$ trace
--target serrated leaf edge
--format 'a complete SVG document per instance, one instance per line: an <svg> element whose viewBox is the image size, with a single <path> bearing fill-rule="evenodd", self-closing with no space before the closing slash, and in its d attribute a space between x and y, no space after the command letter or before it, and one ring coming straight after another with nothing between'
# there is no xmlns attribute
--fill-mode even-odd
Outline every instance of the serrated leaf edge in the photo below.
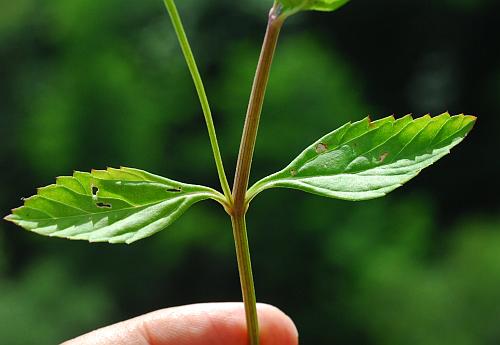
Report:
<svg viewBox="0 0 500 345"><path fill-rule="evenodd" d="M429 114L416 118L409 114L397 120L393 115L372 122L369 116L359 121L355 122L350 121L331 132L326 134L305 149L283 169L259 180L248 189L246 199L248 204L261 192L268 189L278 187L282 188L295 189L291 187L279 185L287 180L283 177L278 181L272 181L272 179L279 175L290 171L296 162L299 161L306 155L309 148L321 143L324 138L342 129L347 126L351 127L353 125L367 120L370 126L380 121L387 121L388 118L391 121L397 121L409 117L411 120L385 141L365 152L357 155L359 156L366 154L388 142L393 137L399 134L414 121L422 118L429 117L433 119L444 115L449 118L445 121L435 135L428 147L444 142L465 129L461 126L466 118L472 118L471 130L477 118L471 115L459 114L452 116L446 112L432 118ZM458 116L462 118L459 129L436 143L434 141L449 120ZM430 155L436 158L428 165L434 164L438 160L451 152L450 149L457 145L467 136L468 132L462 137L455 139L449 148L434 156L435 151L443 148L434 149ZM379 197L383 197L388 193L401 186L419 174L421 169L409 175L407 179L384 192L380 193ZM431 123L429 122L415 134L409 142L401 149L393 160L396 160L398 155ZM351 142L372 131L381 127L375 127L341 144L346 145ZM349 130L346 130L339 139L340 143ZM418 158L429 154L426 154L414 157L415 162ZM348 198L334 197L343 200L352 200ZM305 162L304 165L316 158L314 157ZM344 174L332 174L327 176L335 176ZM350 171L349 174L356 174L356 171ZM295 183L299 180L289 179ZM327 151L330 151L339 148L335 147ZM304 177L300 180L307 180L308 177ZM367 199L358 199L361 200L369 200ZM314 194L320 193L310 192ZM382 190L388 187L383 187Z"/></svg>
<svg viewBox="0 0 500 345"><path fill-rule="evenodd" d="M193 203L208 199L212 199L218 202L224 207L226 207L226 201L224 195L217 191L209 187L198 185L183 183L157 175L141 171L136 169L123 167L116 169L108 167L106 170L98 170L92 169L90 173L83 172L75 170L72 176L60 176L56 177L56 183L43 187L37 188L37 194L27 198L23 198L24 202L22 206L12 209L10 214L2 218L24 228L20 223L53 220L55 221L63 219L80 218L83 216L79 215L60 217L55 217L42 210L30 206L26 206L26 202L35 197L45 199L75 209L84 214L93 215L104 215L115 212L125 212L135 210L139 211L164 203L172 203L179 199L187 196L200 198ZM181 196L171 198L167 200L162 200L140 205L136 205L125 199L118 199L132 206L116 210L102 211L98 213L89 212L83 209L62 203L58 200L56 200L38 194L43 189L55 186L66 189L70 192L81 196L88 197L88 194L83 194L68 187L57 183L59 179L70 177L79 183L84 191L85 188L79 179L74 176L78 174L87 174L91 175L92 179L106 181L106 179L95 176L97 172L125 172L138 178L138 182L144 182L155 183L148 180L136 172L142 172L161 181L168 183L186 186L195 187L204 190L203 192L187 192ZM124 242L128 244L145 237L138 236L142 230L152 224L163 220L169 223L163 226L168 226L181 216L187 208L179 212L175 212L174 217L166 216L155 219L147 223L124 241L120 239L115 239L116 235L108 239L99 238L95 235L88 238L81 237L89 232L81 233L74 236L62 236L60 233L67 230L67 228L52 233L44 234L34 229L30 231L50 237L56 237L75 240L86 239L90 242L99 242L120 243ZM47 218L41 218L25 220L14 214L15 211L22 208L31 209L47 215ZM178 209L183 209L186 203L182 203ZM97 232L103 229L93 230ZM121 237L129 233L124 233ZM105 199L114 199L109 197ZM105 226L107 227L115 223ZM155 182L162 185L160 182Z"/></svg>

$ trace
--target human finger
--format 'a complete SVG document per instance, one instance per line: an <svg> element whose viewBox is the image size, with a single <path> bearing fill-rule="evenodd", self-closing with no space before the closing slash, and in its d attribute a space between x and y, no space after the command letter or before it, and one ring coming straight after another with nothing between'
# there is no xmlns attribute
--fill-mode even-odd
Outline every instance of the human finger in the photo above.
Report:
<svg viewBox="0 0 500 345"><path fill-rule="evenodd" d="M196 304L159 310L94 331L64 343L63 345L177 345L248 345L244 308L242 303L208 303L206 304ZM257 304L260 327L260 339L261 345L298 345L298 334L292 320L277 308L266 304Z"/></svg>

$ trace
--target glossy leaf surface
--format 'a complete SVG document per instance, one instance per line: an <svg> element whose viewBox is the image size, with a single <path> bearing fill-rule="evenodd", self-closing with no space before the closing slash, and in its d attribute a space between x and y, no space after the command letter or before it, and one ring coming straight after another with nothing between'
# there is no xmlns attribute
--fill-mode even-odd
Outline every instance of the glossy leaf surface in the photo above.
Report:
<svg viewBox="0 0 500 345"><path fill-rule="evenodd" d="M251 199L259 192L269 188L280 187L297 189L327 197L349 200L365 200L380 197L397 188L414 177L421 171L445 155L466 136L475 123L475 117L462 115L452 116L446 113L435 117L425 116L415 119L408 115L397 120L391 117L372 122L369 118L353 123L349 123L328 134L302 152L291 164L281 171L259 181L248 191L247 199Z"/></svg>
<svg viewBox="0 0 500 345"><path fill-rule="evenodd" d="M167 227L186 211L190 206L199 201L210 198L217 199L217 192L207 187L181 183L139 170L123 167L119 169L94 170L90 173L76 171L72 176L57 177L55 184L38 189L38 194L24 200L24 206L14 209L6 219L26 229L43 235L96 242L130 243L149 236Z"/></svg>

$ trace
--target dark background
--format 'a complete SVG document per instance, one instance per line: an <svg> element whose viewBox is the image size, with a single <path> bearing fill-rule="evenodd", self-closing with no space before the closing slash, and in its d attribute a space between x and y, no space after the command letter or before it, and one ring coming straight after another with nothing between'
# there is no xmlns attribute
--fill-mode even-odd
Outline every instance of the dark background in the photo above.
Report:
<svg viewBox="0 0 500 345"><path fill-rule="evenodd" d="M273 190L258 196L252 204L248 222L258 300L278 306L296 320L302 344L469 345L500 343L500 212L499 191L500 98L499 2L494 0L354 1L335 13L304 13L291 18L285 25L275 59L262 118L252 174L252 181L281 169L310 143L343 123L370 115L375 119L388 115L458 113L478 115L477 125L465 141L448 156L384 199L358 203L325 199L291 190ZM131 166L186 182L218 187L217 177L201 112L190 78L161 1L75 0L68 1L0 0L0 214L5 215L38 187L53 183L55 176L109 166ZM223 210L216 203L205 202L195 206L167 230L131 246L99 244L44 238L0 221L0 342L4 344L53 344L106 324L165 307L198 302L241 300L230 223ZM246 105L271 1L185 0L178 4L210 97L225 164L232 180Z"/></svg>

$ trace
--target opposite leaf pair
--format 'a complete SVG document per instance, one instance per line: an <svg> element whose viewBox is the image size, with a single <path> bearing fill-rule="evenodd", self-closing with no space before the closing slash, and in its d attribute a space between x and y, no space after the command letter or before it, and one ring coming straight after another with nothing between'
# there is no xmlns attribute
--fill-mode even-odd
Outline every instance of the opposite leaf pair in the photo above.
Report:
<svg viewBox="0 0 500 345"><path fill-rule="evenodd" d="M293 188L332 198L351 200L365 200L380 197L393 190L417 175L420 171L445 155L466 136L475 123L475 117L462 115L452 116L446 113L436 117L425 116L414 120L409 115L397 120L392 116L372 122L369 118L353 123L349 123L323 137L304 151L284 169L259 181L248 190L246 199L248 204L260 191L275 187ZM39 189L38 194L25 200L24 206L13 210L6 219L26 229L43 235L96 242L130 243L149 236L169 226L192 205L199 201L211 198L224 205L225 200L222 194L208 187L181 183L136 169L126 168L94 170L90 173L77 172L71 177L58 177L55 184Z"/></svg>
<svg viewBox="0 0 500 345"><path fill-rule="evenodd" d="M223 205L231 219L247 327L248 344L259 345L259 331L255 293L245 218L249 203L260 191L275 187L293 188L328 197L351 200L364 200L382 196L404 183L444 155L464 138L475 122L475 117L460 115L451 117L448 113L433 118L427 116L414 120L409 116L396 120L390 117L373 122L368 118L358 122L347 124L325 136L309 147L282 171L262 179L248 190L248 185L254 148L268 80L279 34L285 19L295 13L306 10L333 11L347 2L346 0L275 0L269 14L268 22L249 100L236 168L233 189L229 187L218 144L214 125L206 92L178 12L173 0L163 0L170 17L199 97L223 194L207 187L182 183L130 168L95 170L90 173L75 172L72 177L58 177L56 184L38 190L38 194L25 200L25 205L15 210L7 219L27 229L44 235L93 241L121 242L130 243L149 236L167 227L196 202L211 198Z"/></svg>

